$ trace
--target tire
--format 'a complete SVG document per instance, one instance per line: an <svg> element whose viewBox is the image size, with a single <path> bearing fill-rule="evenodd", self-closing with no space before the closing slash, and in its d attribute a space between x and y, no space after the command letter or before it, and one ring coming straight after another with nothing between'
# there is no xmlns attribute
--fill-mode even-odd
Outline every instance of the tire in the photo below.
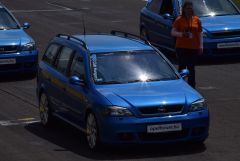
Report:
<svg viewBox="0 0 240 161"><path fill-rule="evenodd" d="M96 118L93 113L89 112L86 118L86 137L88 145L89 148L94 151L98 149L100 146L99 134L97 122Z"/></svg>
<svg viewBox="0 0 240 161"><path fill-rule="evenodd" d="M51 110L49 106L49 101L47 95L44 93L42 93L40 97L39 106L39 112L40 118L42 125L48 127L53 124L53 116L51 112Z"/></svg>

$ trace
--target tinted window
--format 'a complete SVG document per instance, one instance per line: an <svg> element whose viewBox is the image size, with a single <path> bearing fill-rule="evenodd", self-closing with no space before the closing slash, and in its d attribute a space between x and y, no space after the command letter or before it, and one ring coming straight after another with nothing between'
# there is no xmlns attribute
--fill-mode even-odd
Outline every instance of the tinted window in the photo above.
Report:
<svg viewBox="0 0 240 161"><path fill-rule="evenodd" d="M43 60L48 63L51 64L52 64L55 58L60 47L60 45L55 44L51 44L48 48L43 57Z"/></svg>
<svg viewBox="0 0 240 161"><path fill-rule="evenodd" d="M59 54L58 58L56 60L56 67L58 70L60 72L65 74L66 73L69 62L69 61L71 58L71 56L73 52L73 50L67 47L64 47Z"/></svg>
<svg viewBox="0 0 240 161"><path fill-rule="evenodd" d="M193 6L195 14L199 16L209 16L222 15L226 15L239 14L238 10L235 8L229 0L201 0L195 1L197 0L190 0L193 2Z"/></svg>
<svg viewBox="0 0 240 161"><path fill-rule="evenodd" d="M147 7L148 9L155 13L159 13L159 4L163 1L161 0L152 0L148 6Z"/></svg>
<svg viewBox="0 0 240 161"><path fill-rule="evenodd" d="M92 66L92 70L93 76L95 83L99 84L104 83L108 84L113 83L126 83L137 82L152 81L167 80L178 79L177 75L165 60L159 54L154 51L134 51L130 52L124 52L108 53L94 54L91 56Z"/></svg>
<svg viewBox="0 0 240 161"><path fill-rule="evenodd" d="M167 13L171 15L173 15L173 5L171 0L163 0L162 3L159 14L162 15Z"/></svg>
<svg viewBox="0 0 240 161"><path fill-rule="evenodd" d="M84 64L83 57L78 55L79 54L76 54L72 62L71 68L70 71L70 76L78 76L79 78L83 78L85 74L84 68Z"/></svg>
<svg viewBox="0 0 240 161"><path fill-rule="evenodd" d="M17 24L13 18L4 8L0 8L0 30L15 29L19 28L18 24Z"/></svg>

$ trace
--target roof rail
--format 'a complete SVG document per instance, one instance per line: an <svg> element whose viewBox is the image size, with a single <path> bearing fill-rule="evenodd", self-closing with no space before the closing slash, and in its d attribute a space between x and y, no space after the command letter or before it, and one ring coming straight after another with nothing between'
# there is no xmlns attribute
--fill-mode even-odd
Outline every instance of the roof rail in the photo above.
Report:
<svg viewBox="0 0 240 161"><path fill-rule="evenodd" d="M131 37L137 39L135 38L143 40L145 43L146 44L151 44L145 39L144 39L141 37L140 36L125 32L116 30L112 30L111 33L113 35L117 35L117 33L121 34L125 37Z"/></svg>
<svg viewBox="0 0 240 161"><path fill-rule="evenodd" d="M71 35L65 34L57 34L56 37L65 38L68 40L72 40L71 39L79 41L83 47L87 50L88 50L87 44L82 40L78 38Z"/></svg>

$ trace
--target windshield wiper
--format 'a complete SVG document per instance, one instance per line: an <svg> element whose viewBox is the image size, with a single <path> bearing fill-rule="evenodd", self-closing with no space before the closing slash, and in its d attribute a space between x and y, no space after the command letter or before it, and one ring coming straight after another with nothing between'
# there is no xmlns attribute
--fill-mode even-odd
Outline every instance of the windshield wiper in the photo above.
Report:
<svg viewBox="0 0 240 161"><path fill-rule="evenodd" d="M102 82L97 82L97 84L123 84L125 82L113 81L100 81Z"/></svg>
<svg viewBox="0 0 240 161"><path fill-rule="evenodd" d="M148 82L161 81L171 80L175 80L177 78L158 78L154 79L148 79L144 81L138 79L136 80L127 81L126 83L130 83L139 82Z"/></svg>

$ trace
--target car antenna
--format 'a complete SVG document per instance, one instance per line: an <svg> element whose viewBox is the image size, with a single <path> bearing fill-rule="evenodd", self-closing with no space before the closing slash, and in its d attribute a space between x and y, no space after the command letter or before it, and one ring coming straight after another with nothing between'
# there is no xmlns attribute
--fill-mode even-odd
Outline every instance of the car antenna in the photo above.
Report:
<svg viewBox="0 0 240 161"><path fill-rule="evenodd" d="M85 27L85 24L84 15L82 15L83 26L83 30L84 38L86 33Z"/></svg>

